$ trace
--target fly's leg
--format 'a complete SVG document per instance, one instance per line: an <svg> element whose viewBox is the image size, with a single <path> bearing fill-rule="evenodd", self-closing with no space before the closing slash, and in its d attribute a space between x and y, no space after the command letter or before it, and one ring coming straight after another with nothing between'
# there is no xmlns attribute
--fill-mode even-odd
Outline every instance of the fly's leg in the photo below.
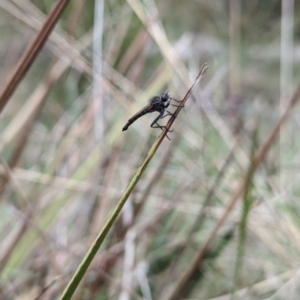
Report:
<svg viewBox="0 0 300 300"><path fill-rule="evenodd" d="M154 120L151 124L150 126L153 128L159 128L157 127L153 127L154 124L156 124L159 126L161 125L157 124L157 121L161 118L162 118L163 114L164 114L164 110L160 112L160 113Z"/></svg>
<svg viewBox="0 0 300 300"><path fill-rule="evenodd" d="M164 126L162 126L157 123L157 121L161 118L163 118L164 110L155 118L155 119L151 124L150 126L153 128L160 128L161 130L165 129L167 129L167 133L168 132L172 132L174 130L170 130L166 128L168 127ZM166 135L169 140L171 139L167 136L169 135Z"/></svg>
<svg viewBox="0 0 300 300"><path fill-rule="evenodd" d="M177 107L181 107L182 108L186 106L182 105L177 105L171 104L172 106Z"/></svg>
<svg viewBox="0 0 300 300"><path fill-rule="evenodd" d="M150 127L155 128L160 128L161 130L166 129L167 129L166 138L167 136L168 140L171 140L168 135L169 132L173 132L173 130L169 130L166 126L162 126L157 123L154 124ZM155 125L157 126L154 126Z"/></svg>
<svg viewBox="0 0 300 300"><path fill-rule="evenodd" d="M177 105L171 104L172 106L177 107L182 107L182 108L186 106L182 105ZM173 98L171 99L177 102L177 103L181 103L183 101L181 100L177 100Z"/></svg>
<svg viewBox="0 0 300 300"><path fill-rule="evenodd" d="M171 99L179 103L183 100L177 100L173 98Z"/></svg>
<svg viewBox="0 0 300 300"><path fill-rule="evenodd" d="M172 106L179 107L184 107L184 105L178 104L180 105L171 104ZM171 99L179 103L183 102L182 101L181 99L180 101L173 98Z"/></svg>
<svg viewBox="0 0 300 300"><path fill-rule="evenodd" d="M162 130L167 128L166 126L162 126L157 123L157 121L161 118L163 118L164 110L154 119L154 120L151 124L150 126L153 128L160 128ZM172 132L174 130L168 130L168 132Z"/></svg>
<svg viewBox="0 0 300 300"><path fill-rule="evenodd" d="M162 117L162 119L168 116L170 116L176 118L176 115L175 114L168 111L167 110L167 114L166 115Z"/></svg>
<svg viewBox="0 0 300 300"><path fill-rule="evenodd" d="M173 100L178 103L181 103L183 101L181 100L177 100L173 98L170 98ZM178 105L180 106L172 104L171 103L172 106L177 107L184 107L184 105Z"/></svg>

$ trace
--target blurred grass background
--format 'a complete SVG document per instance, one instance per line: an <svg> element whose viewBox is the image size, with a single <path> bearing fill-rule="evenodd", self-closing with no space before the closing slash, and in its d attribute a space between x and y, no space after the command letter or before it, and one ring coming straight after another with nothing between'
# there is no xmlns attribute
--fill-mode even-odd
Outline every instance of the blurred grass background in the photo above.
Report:
<svg viewBox="0 0 300 300"><path fill-rule="evenodd" d="M165 140L126 204L119 219L89 269L73 299L297 299L300 291L298 265L300 255L299 154L299 108L295 108L280 137L261 166L254 174L251 170L254 155L278 120L299 81L300 3L292 0L156 1L124 0L94 1L77 0L70 3L49 39L2 113L0 127L1 172L0 191L0 272L0 299L54 299L58 298L136 170L143 160L159 131L149 127L155 116L150 114L137 121L125 132L120 131L130 116L145 105L150 97L168 91L176 99L182 99L205 61L211 67L174 124L174 132L169 134L171 141ZM50 11L55 1L0 0L0 79L3 86ZM246 174L247 184L242 197L225 222L201 264L178 294L174 293L222 215L238 184Z"/></svg>

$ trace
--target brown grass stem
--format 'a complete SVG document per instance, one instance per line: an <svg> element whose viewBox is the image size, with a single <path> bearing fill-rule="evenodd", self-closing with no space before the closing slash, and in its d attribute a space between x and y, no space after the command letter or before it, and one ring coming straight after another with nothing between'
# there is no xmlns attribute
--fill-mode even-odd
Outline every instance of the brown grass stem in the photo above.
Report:
<svg viewBox="0 0 300 300"><path fill-rule="evenodd" d="M20 60L18 64L10 78L7 83L4 87L0 95L0 113L7 103L24 76L34 61L40 51L47 40L55 25L57 23L69 2L71 0L58 0L56 4L51 13L50 13L43 26L27 50Z"/></svg>

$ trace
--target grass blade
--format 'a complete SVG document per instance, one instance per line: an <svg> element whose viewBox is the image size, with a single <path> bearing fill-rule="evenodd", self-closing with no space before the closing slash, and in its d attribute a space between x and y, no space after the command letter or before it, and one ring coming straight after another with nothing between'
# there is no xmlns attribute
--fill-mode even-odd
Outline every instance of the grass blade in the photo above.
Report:
<svg viewBox="0 0 300 300"><path fill-rule="evenodd" d="M113 224L114 224L117 218L128 198L131 193L141 177L163 140L174 121L177 116L182 108L183 107L178 107L174 114L170 119L167 124L166 129L162 131L161 135L159 136L150 149L146 158L135 174L122 196L114 209L111 213L106 222L94 241L84 258L69 282L60 299L63 300L71 299L71 298L82 279L92 261L103 242ZM201 69L193 85L188 91L182 101L182 106L186 102L195 87L199 82L204 75L208 67L205 63Z"/></svg>

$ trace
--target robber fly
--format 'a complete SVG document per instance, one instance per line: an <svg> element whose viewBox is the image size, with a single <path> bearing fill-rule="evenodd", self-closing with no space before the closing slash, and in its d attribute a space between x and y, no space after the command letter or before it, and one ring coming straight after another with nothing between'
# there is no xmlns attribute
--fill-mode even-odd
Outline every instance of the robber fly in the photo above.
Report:
<svg viewBox="0 0 300 300"><path fill-rule="evenodd" d="M167 127L166 126L162 126L157 123L158 120L170 115L170 116L174 116L175 115L166 110L170 104L171 100L173 100L177 102L182 102L172 98L168 95L168 91L164 93L159 96L152 97L149 101L148 105L146 106L138 112L132 117L131 117L123 128L122 131L123 131L127 130L129 126L139 118L146 114L154 112L159 112L159 114L150 125L153 128L159 128L162 130ZM165 111L166 112L168 113L164 116ZM174 106L177 107L179 106L171 104Z"/></svg>

